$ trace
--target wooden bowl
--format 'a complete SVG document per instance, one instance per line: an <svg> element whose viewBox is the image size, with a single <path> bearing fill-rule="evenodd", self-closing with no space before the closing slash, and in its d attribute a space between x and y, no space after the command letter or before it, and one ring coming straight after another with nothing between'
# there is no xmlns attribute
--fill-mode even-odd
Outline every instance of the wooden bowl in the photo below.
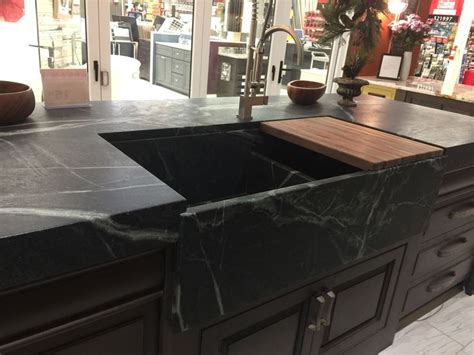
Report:
<svg viewBox="0 0 474 355"><path fill-rule="evenodd" d="M326 89L326 85L318 82L303 80L295 80L288 83L287 88L287 92L289 97L293 103L300 105L310 105L316 103L324 94Z"/></svg>
<svg viewBox="0 0 474 355"><path fill-rule="evenodd" d="M5 125L15 123L25 119L33 112L35 105L35 98L32 89L27 85L19 83L6 81L0 81L0 125Z"/></svg>

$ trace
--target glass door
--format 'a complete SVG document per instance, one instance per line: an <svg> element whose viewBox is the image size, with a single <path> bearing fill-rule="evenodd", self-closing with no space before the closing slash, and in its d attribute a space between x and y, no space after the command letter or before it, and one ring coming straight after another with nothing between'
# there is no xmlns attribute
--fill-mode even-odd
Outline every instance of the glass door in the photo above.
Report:
<svg viewBox="0 0 474 355"><path fill-rule="evenodd" d="M206 96L212 96L222 97L229 96L242 96L244 87L247 58L248 34L249 36L252 11L252 0L213 0L212 5L210 21L210 32L209 39L208 54L207 78ZM259 0L257 3L258 12L257 10L257 38L260 38L265 15L268 10L269 0ZM262 71L263 75L261 79L265 79L268 63L268 56L269 52L267 48L264 58ZM273 8L270 20L269 25L273 25Z"/></svg>
<svg viewBox="0 0 474 355"><path fill-rule="evenodd" d="M329 0L310 1L306 0L285 0L276 3L275 22L292 27L299 36L304 46L304 58L301 66L297 66L297 58L294 41L284 34L278 34L285 44L278 46L273 46L270 56L269 77L271 77L267 84L267 92L272 95L286 94L286 85L293 80L307 80L325 83L328 87L327 92L332 92L332 82L334 77L342 74L340 69L344 63L347 50L347 41L337 40L330 44L322 44L319 40L323 35L325 22L320 10L329 5ZM277 73L274 77L271 73Z"/></svg>
<svg viewBox="0 0 474 355"><path fill-rule="evenodd" d="M137 1L115 0L108 4L100 7L99 16L101 30L103 34L101 38L101 56L108 67L108 86L102 88L102 92L113 100L127 100L168 99L185 98L190 96L191 80L191 66L192 36L194 5L193 0L145 0Z"/></svg>
<svg viewBox="0 0 474 355"><path fill-rule="evenodd" d="M36 101L41 101L42 93L42 87L37 49L29 45L38 45L36 13L36 7L34 1L26 1L20 8L0 1L0 45L2 49L0 56L0 80L21 82L29 86L33 89L35 95Z"/></svg>
<svg viewBox="0 0 474 355"><path fill-rule="evenodd" d="M242 94L244 84L248 41L252 11L252 0L210 0L196 6L194 31L195 45L193 56L192 89L191 89L192 97L213 97L238 96ZM269 0L258 0L257 33L257 40L261 35L264 18L267 11ZM269 50L267 45L263 63L262 78L266 77L269 55ZM274 8L268 24L273 25ZM275 42L274 36L270 41Z"/></svg>
<svg viewBox="0 0 474 355"><path fill-rule="evenodd" d="M5 49L0 57L0 79L21 82L32 87L37 102L41 102L46 97L46 93L53 93L59 98L58 103L62 102L65 106L74 101L80 101L87 102L91 99L101 99L99 80L95 81L93 66L88 64L96 60L99 64L99 58L92 59L91 55L98 51L98 42L88 50L88 46L95 41L94 35L88 40L86 33L97 33L97 26L98 22L90 21L89 13L95 16L98 0L37 0L20 2L10 1L0 2L0 45ZM61 84L64 89L60 91Z"/></svg>
<svg viewBox="0 0 474 355"><path fill-rule="evenodd" d="M246 62L247 40L251 15L251 0L212 0L196 4L194 33L195 45L193 56L193 67L191 97L222 96L239 96L242 92ZM324 23L320 10L328 4L328 0L277 0L272 12L270 24L282 24L292 27L304 43L304 60L301 66L297 66L297 56L295 43L286 33L278 32L273 35L264 57L264 65L262 78L266 80L266 91L268 95L286 94L286 85L290 80L303 79L328 83L328 92L332 91L332 78L342 74L341 69L347 49L346 41L336 41L329 45L323 45L317 42L324 31ZM268 5L268 0L258 0L258 23L257 38L261 33L261 28ZM202 43L209 43L209 45L199 45Z"/></svg>

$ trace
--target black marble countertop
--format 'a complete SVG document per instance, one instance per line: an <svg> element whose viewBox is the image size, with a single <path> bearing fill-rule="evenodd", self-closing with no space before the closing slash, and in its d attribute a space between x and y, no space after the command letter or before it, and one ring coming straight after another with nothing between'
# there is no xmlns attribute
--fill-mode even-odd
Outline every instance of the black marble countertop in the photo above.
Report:
<svg viewBox="0 0 474 355"><path fill-rule="evenodd" d="M163 101L123 102L96 102L90 108L70 109L47 111L39 105L28 120L19 124L0 128L0 291L150 250L176 240L176 215L186 208L185 199L109 143L103 136L110 133L122 138L138 136L153 136L153 131L158 129L232 124L247 125L236 119L238 99L233 98ZM474 165L474 121L471 117L367 96L361 97L357 109L344 109L336 104L337 96L327 94L315 106L303 107L294 105L285 97L272 97L269 106L254 108L254 122L258 121L327 115L354 122L445 148L448 159L448 171Z"/></svg>

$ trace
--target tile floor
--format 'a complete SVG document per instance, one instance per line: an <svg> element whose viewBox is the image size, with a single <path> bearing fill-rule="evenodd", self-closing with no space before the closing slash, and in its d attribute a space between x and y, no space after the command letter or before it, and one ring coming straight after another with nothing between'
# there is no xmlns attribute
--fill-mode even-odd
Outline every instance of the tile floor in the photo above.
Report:
<svg viewBox="0 0 474 355"><path fill-rule="evenodd" d="M474 296L470 297L463 292L444 303L444 304L400 331L396 335L393 345L382 352L378 355L474 355Z"/></svg>

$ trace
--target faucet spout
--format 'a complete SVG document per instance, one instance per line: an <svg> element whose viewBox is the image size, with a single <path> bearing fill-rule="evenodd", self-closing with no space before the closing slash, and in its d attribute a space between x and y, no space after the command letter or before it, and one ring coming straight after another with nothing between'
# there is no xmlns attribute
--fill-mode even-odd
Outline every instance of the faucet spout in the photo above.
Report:
<svg viewBox="0 0 474 355"><path fill-rule="evenodd" d="M304 52L303 51L303 45L293 29L285 25L276 25L270 28L266 29L270 16L271 8L272 10L273 0L270 0L269 9L266 15L261 38L255 47L257 20L257 0L252 0L252 13L251 26L249 34L249 41L247 51L247 63L245 79L244 94L240 97L238 118L242 120L252 120L252 107L259 105L268 105L268 96L266 96L266 88L265 84L261 79L261 72L265 43L275 32L284 32L291 36L295 42L297 53L297 59L298 65L302 64ZM262 87L263 89L263 96L259 94Z"/></svg>

